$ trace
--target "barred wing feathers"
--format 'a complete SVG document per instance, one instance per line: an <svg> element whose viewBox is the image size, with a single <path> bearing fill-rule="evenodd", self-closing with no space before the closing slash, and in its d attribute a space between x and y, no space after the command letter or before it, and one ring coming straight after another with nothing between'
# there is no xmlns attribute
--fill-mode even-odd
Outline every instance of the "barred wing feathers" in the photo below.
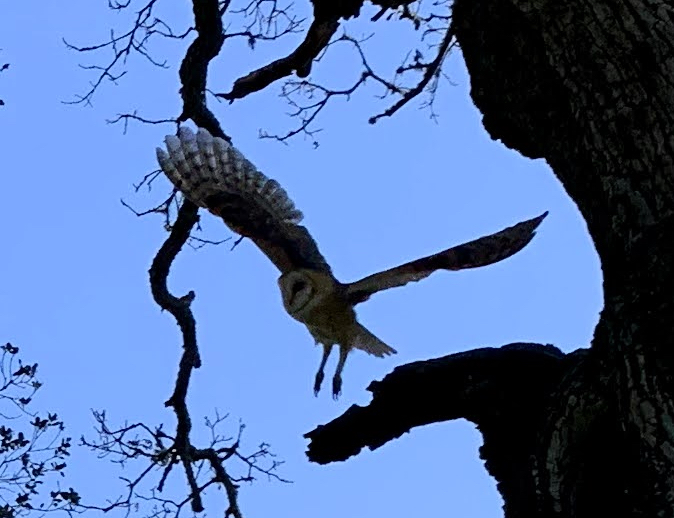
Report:
<svg viewBox="0 0 674 518"><path fill-rule="evenodd" d="M231 230L252 240L283 273L295 269L304 268L332 272L307 229L299 224L303 216L278 182L265 176L233 146L223 139L212 136L207 130L200 128L195 135L188 127L180 127L177 136L170 135L165 138L166 150L157 147L157 158L162 170L174 185L188 200L220 217Z"/></svg>
<svg viewBox="0 0 674 518"><path fill-rule="evenodd" d="M536 229L547 215L547 211L538 217L518 223L501 231L443 251L436 254L412 261L385 271L374 274L355 282L346 285L347 299L353 304L363 302L376 292L395 287L399 287L413 281L418 281L441 269L450 270L459 270L486 266L503 260L522 250L534 237Z"/></svg>

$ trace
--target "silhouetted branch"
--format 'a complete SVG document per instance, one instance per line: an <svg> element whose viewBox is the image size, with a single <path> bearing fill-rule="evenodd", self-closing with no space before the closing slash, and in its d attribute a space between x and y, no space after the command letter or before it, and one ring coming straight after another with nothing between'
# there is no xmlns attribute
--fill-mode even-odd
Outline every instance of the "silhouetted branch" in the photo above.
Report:
<svg viewBox="0 0 674 518"><path fill-rule="evenodd" d="M402 65L397 71L399 75L409 71L423 71L423 76L416 86L404 92L399 100L389 108L383 112L370 118L369 123L374 124L381 118L391 116L413 99L423 92L432 80L439 78L443 62L453 45L454 37L452 26L448 25L445 35L438 49L435 59L429 63L423 63L418 59L419 54L415 54L415 59L412 65ZM427 106L431 106L437 89L437 81L436 85L432 87L430 92L431 98Z"/></svg>
<svg viewBox="0 0 674 518"><path fill-rule="evenodd" d="M406 55L414 57L412 62L403 61L390 80L377 73L368 62L359 41L345 35L332 41L341 21L358 16L363 3L359 0L339 1L313 0L313 18L303 40L294 51L235 80L230 92L213 94L218 98L233 102L265 88L282 78L295 74L299 79L290 79L282 88L282 95L294 109L291 115L300 118L299 126L283 134L271 134L261 130L261 136L284 141L301 133L312 137L318 130L310 128L330 100L340 96L347 99L370 79L384 87L383 98L392 95L400 97L390 108L368 119L373 124L381 118L390 116L424 92L430 96L422 107L432 108L445 57L451 49L453 40L449 0L437 0L433 2L428 13L412 12L409 0L379 0L372 3L383 8L372 20L376 20L388 13L386 19L410 20L417 30L422 29L420 41L435 52L435 58L424 63L420 49L409 50ZM76 99L73 103L89 103L104 80L115 82L125 74L124 65L131 53L138 52L156 66L165 67L166 63L153 58L147 51L148 41L155 36L174 39L183 39L197 30L192 27L179 33L174 32L163 20L153 14L158 4L157 0L150 0L138 11L130 27L119 34L113 31L108 41L87 47L65 43L70 49L84 53L112 51L112 58L104 65L87 65L83 67L98 73L87 92ZM217 23L223 27L221 40L244 38L252 50L258 42L276 41L286 35L299 32L304 21L294 14L292 4L282 5L276 0L250 0L240 8L233 7L231 0L218 3ZM363 70L349 88L332 88L328 85L304 80L309 76L314 61L318 61L331 44L350 41L361 58ZM125 133L129 121L153 124L175 121L171 118L149 118L133 112L117 116L111 123L123 122ZM122 2L110 0L109 6L112 10L121 11L129 9L133 1ZM411 73L420 74L420 79L410 85L403 77ZM177 118L177 123L191 117L183 115ZM228 17L227 27L221 23L224 16ZM303 102L295 97L306 97L310 102ZM441 42L431 41L436 35Z"/></svg>
<svg viewBox="0 0 674 518"><path fill-rule="evenodd" d="M86 92L67 104L89 104L98 89L105 80L115 83L126 74L125 66L128 58L135 53L139 54L152 64L161 68L167 68L167 62L154 58L148 51L149 42L157 36L168 39L183 40L195 31L195 27L190 27L180 32L176 32L165 22L154 14L159 0L149 0L137 12L129 27L119 34L111 29L110 38L104 42L89 46L78 46L63 40L67 48L82 53L99 53L106 50L112 53L111 58L102 65L96 64L80 65L83 69L93 71L97 74ZM252 50L258 41L275 41L286 35L298 32L303 21L295 16L290 5L283 7L275 0L252 0L245 6L230 13L234 17L243 18L234 29L226 28L222 25L222 17L230 10L231 0L219 2L218 22L223 29L222 39L245 38ZM109 0L108 6L111 10L119 12L129 10L134 0L123 2ZM141 122L160 123L143 117L138 117L134 112L134 116L125 116L126 122L130 119Z"/></svg>
<svg viewBox="0 0 674 518"><path fill-rule="evenodd" d="M110 119L106 121L109 124L116 124L123 121L123 133L126 134L128 127L128 120L134 120L145 124L156 125L161 124L172 123L177 125L177 119L148 119L144 117L139 116L135 110L133 113L128 114L120 114L116 117L114 119Z"/></svg>
<svg viewBox="0 0 674 518"><path fill-rule="evenodd" d="M299 32L304 19L298 18L293 12L291 2L284 6L279 5L278 0L251 0L247 5L239 9L231 10L231 14L243 18L239 29L231 32L229 26L225 32L225 39L245 37L250 48L254 49L258 41L275 41L286 35ZM222 15L228 9L231 2L221 8Z"/></svg>
<svg viewBox="0 0 674 518"><path fill-rule="evenodd" d="M397 367L381 381L371 383L368 389L373 395L371 403L364 407L353 405L340 417L307 433L305 437L311 440L307 455L311 461L321 464L344 460L359 453L364 446L373 450L409 431L413 427L464 417L482 427L487 423L512 421L513 425L523 429L527 428L526 421L538 418L537 412L544 409L543 403L556 387L561 376L568 367L567 357L555 347L536 344L512 344L498 348L483 348L430 360L411 363ZM514 417L523 412L526 416Z"/></svg>
<svg viewBox="0 0 674 518"><path fill-rule="evenodd" d="M274 61L236 80L230 92L215 95L226 100L233 101L265 88L274 82L295 72L298 77L305 77L309 75L313 61L327 45L339 26L337 19L332 17L322 20L314 20L310 27L304 40L297 49L287 56Z"/></svg>
<svg viewBox="0 0 674 518"><path fill-rule="evenodd" d="M290 79L284 83L281 93L293 110L288 115L300 119L300 125L283 134L270 134L265 131L260 132L261 138L271 138L284 142L300 133L311 137L321 129L311 129L319 115L333 99L340 97L347 100L369 81L384 88L379 98L400 97L394 104L383 112L369 118L369 122L373 124L381 118L390 116L424 92L429 95L422 107L431 108L431 117L436 117L432 109L444 61L454 44L450 14L431 13L425 16L410 11L406 6L401 13L393 12L401 19L410 19L417 29L424 28L420 38L436 56L431 61L425 62L422 53L418 48L408 52L407 56L396 70L392 79L387 79L376 71L366 56L364 44L370 37L358 39L345 34L321 46L322 54L313 56L317 62L328 58L332 47L341 43L346 43L353 47L360 61L361 71L359 76L349 87L336 89L314 81ZM273 80L291 73L288 63L294 63L295 59L291 55L268 65L238 80L231 93L218 95L231 100L242 97L269 84L267 75L279 72L280 76L274 76ZM410 74L422 76L410 86L407 78ZM434 6L450 9L446 2L439 1Z"/></svg>
<svg viewBox="0 0 674 518"><path fill-rule="evenodd" d="M291 53L251 72L245 76L236 80L230 92L215 95L231 102L263 89L278 80L295 72L297 77L304 78L310 74L313 62L318 56L329 44L331 39L338 29L340 19L346 20L352 17L358 16L362 5L362 0L357 0L334 2L330 0L313 0L313 19L302 43ZM260 5L263 0L253 0L250 5ZM295 33L298 25L293 28Z"/></svg>
<svg viewBox="0 0 674 518"><path fill-rule="evenodd" d="M265 138L272 138L283 142L296 135L302 133L310 137L320 130L311 130L310 126L333 97L344 97L347 101L355 91L369 79L384 86L386 92L404 93L397 86L376 73L366 58L362 45L368 38L358 40L344 33L343 35L326 46L325 50L344 41L355 48L361 60L363 71L358 79L349 88L337 90L331 90L319 84L306 80L299 81L290 80L285 83L282 89L282 94L293 109L289 116L299 118L301 122L298 127L282 135L271 135L265 132L261 132L260 137ZM307 104L301 104L293 99L296 94L311 101Z"/></svg>

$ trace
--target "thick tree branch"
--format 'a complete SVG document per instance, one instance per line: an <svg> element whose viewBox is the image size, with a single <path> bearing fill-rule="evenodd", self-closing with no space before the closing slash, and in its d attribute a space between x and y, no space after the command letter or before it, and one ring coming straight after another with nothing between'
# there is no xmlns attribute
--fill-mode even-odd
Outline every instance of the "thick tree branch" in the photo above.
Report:
<svg viewBox="0 0 674 518"><path fill-rule="evenodd" d="M498 348L483 348L426 361L416 362L398 367L381 381L371 383L367 389L373 393L372 402L364 408L354 404L340 417L305 434L311 441L307 455L311 461L322 464L344 460L356 454L365 446L373 450L400 436L414 427L463 417L479 425L499 416L509 419L508 413L515 411L515 406L524 405L531 411L531 419L537 419L536 412L540 409L566 367L566 356L554 347L535 344L513 344Z"/></svg>
<svg viewBox="0 0 674 518"><path fill-rule="evenodd" d="M516 343L499 348L483 348L426 361L416 362L398 367L381 381L372 383L368 388L373 394L372 402L364 407L354 405L338 418L304 435L311 440L307 454L310 460L322 464L344 460L359 453L364 446L374 450L418 426L462 418L476 423L485 440L480 452L488 471L497 480L499 491L505 497L507 516L536 517L538 501L531 497L536 491L541 471L535 460L540 452L540 437L538 432L549 417L547 412L550 404L566 398L573 389L577 402L557 418L558 427L551 429L550 438L577 415L577 408L592 387L592 383L568 387L562 382L568 374L582 368L591 373L587 378L593 380L594 369L587 350L580 350L567 355L550 345ZM616 479L607 477L606 484L615 486ZM577 450L565 451L565 460L569 460L566 455L577 454ZM586 455L586 465L596 460ZM574 444L583 445L582 435ZM587 420L586 428L596 426ZM598 462L605 462L605 456L599 456ZM593 480L595 491L601 486Z"/></svg>

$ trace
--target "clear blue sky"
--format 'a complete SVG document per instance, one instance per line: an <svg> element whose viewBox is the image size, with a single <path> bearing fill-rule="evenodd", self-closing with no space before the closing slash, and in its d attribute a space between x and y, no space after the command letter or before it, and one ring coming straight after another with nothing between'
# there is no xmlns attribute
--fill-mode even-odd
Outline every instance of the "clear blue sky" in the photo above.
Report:
<svg viewBox="0 0 674 518"><path fill-rule="evenodd" d="M566 351L588 345L602 304L600 271L597 257L576 207L543 161L526 159L489 138L469 97L469 82L459 50L447 61L446 70L454 84L443 83L437 101L437 125L415 102L393 117L370 127L366 119L390 102L376 99L374 87L357 95L349 104L339 99L320 117L320 148L298 137L287 146L258 138L258 130L283 131L295 124L278 92L281 84L231 105L208 102L237 147L266 174L279 180L305 215L305 221L338 278L345 282L498 230L550 210L534 241L521 253L495 266L459 273L441 272L417 284L379 294L359 308L360 321L400 353L383 360L355 352L346 364L343 397L335 403L327 390L314 399L311 383L321 355L306 330L284 313L276 283L277 270L251 243L182 251L174 265L168 286L178 295L193 289L203 368L196 372L189 397L197 446L207 446L201 416L229 412L232 434L241 418L247 425L244 448L266 440L285 464L279 473L294 484L261 481L241 489L240 505L247 517L442 516L501 517L501 499L477 456L481 438L470 422L448 422L419 429L379 449L335 465L319 466L307 463L302 434L370 398L364 387L400 364L475 348L524 341L551 343ZM88 57L66 51L61 38L86 46L106 39L112 26L124 29L124 18L106 10L105 3L79 0L67 4L14 2L2 6L0 60L12 65L0 78L4 198L0 208L4 246L0 259L0 342L10 341L22 348L24 359L39 362L44 386L36 405L60 413L73 437L92 433L91 409L106 409L112 423L141 420L174 428L173 413L162 406L172 389L181 347L177 326L152 301L146 276L151 260L166 236L159 216L138 219L120 204L120 197L142 210L163 198L171 187L163 177L151 192L135 194L131 185L156 167L154 148L173 127L131 124L128 133L104 120L135 110L149 118L175 117L180 109L176 69L189 41L153 45L149 49L172 66L161 71L135 55L128 62L129 74L116 86L106 82L89 107L61 104L85 90L92 75L77 67L78 63L105 62L107 54ZM229 42L211 68L208 87L217 92L228 91L236 77L292 48L299 36L278 45L262 45L252 54L243 42ZM87 503L100 503L124 490L114 466L77 449L65 483L78 489ZM413 35L407 26L379 22L373 26L364 19L346 24L353 36L379 30L367 47L381 70L392 70ZM338 87L357 77L356 61L340 51L316 67L319 77ZM190 4L164 5L161 13L179 29L191 21ZM216 239L230 235L221 223L204 213L205 237ZM208 499L208 516L222 516L222 498ZM183 476L179 473L169 489L183 490ZM331 377L336 357L326 371Z"/></svg>

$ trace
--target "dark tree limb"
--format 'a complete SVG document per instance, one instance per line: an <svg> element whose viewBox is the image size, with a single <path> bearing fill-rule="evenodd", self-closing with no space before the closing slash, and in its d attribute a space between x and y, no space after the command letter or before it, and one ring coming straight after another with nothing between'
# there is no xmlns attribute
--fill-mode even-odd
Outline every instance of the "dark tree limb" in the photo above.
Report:
<svg viewBox="0 0 674 518"><path fill-rule="evenodd" d="M490 474L497 480L498 488L504 498L507 515L521 517L536 516L538 502L535 496L539 475L535 460L540 450L538 429L544 428L549 417L547 412L553 402L575 389L575 385L566 387L563 381L571 373L583 370L595 372L587 350L580 350L566 355L553 346L517 343L498 348L483 348L426 361L420 361L398 367L381 381L372 383L368 388L373 394L372 402L364 407L353 405L342 415L304 435L311 440L308 451L309 460L322 464L344 460L359 453L364 446L374 450L419 426L462 418L469 420L477 425L485 440L480 453ZM564 423L573 410L558 418L559 423ZM604 462L600 456L592 462ZM586 392L591 383L581 388ZM597 413L597 421L601 421L601 413Z"/></svg>
<svg viewBox="0 0 674 518"><path fill-rule="evenodd" d="M567 355L550 345L516 343L497 348L477 349L427 361L420 361L398 367L381 381L372 383L367 389L374 394L371 403L364 407L353 405L344 414L306 434L310 442L307 454L310 461L322 464L345 460L357 454L365 447L374 450L419 426L463 418L475 423L485 440L479 453L504 499L506 516L538 517L541 507L552 505L549 494L540 494L537 489L543 485L557 488L554 497L558 499L571 491L581 507L595 509L595 500L603 502L601 510L617 516L626 504L620 494L636 461L636 455L627 443L620 441L615 411L607 401L598 366L591 351L583 348ZM584 473L583 481L576 478L579 468ZM621 449L622 457L615 456L616 447ZM541 460L549 465L541 470Z"/></svg>
<svg viewBox="0 0 674 518"><path fill-rule="evenodd" d="M236 80L230 92L226 93L216 94L216 97L222 98L231 102L263 89L274 82L295 72L297 76L303 78L309 75L313 61L326 46L339 27L338 18L332 15L322 19L315 18L310 27L303 42L289 55L274 61Z"/></svg>
<svg viewBox="0 0 674 518"><path fill-rule="evenodd" d="M217 94L215 96L231 101L242 98L252 93L262 90L274 82L295 72L298 78L305 78L310 74L313 62L327 46L339 27L340 19L348 20L350 18L359 16L363 0L313 0L314 13L313 20L302 43L295 50L285 57L276 60L236 80L230 92ZM388 9L410 4L412 0L379 0L371 3L382 6L382 10L380 16Z"/></svg>
<svg viewBox="0 0 674 518"><path fill-rule="evenodd" d="M310 460L322 464L344 460L359 453L364 446L374 450L418 426L460 418L465 418L479 425L501 420L509 421L525 407L528 414L527 422L540 420L540 413L562 375L576 359L571 360L555 347L536 344L512 344L499 348L483 348L426 361L415 362L397 367L381 381L372 382L368 388L373 395L371 403L364 407L353 405L341 416L327 424L318 427L304 436L311 440L307 454Z"/></svg>
<svg viewBox="0 0 674 518"><path fill-rule="evenodd" d="M195 295L192 291L182 297L176 297L169 292L167 286L167 280L171 264L186 242L189 237L191 230L198 220L196 207L183 202L172 231L156 255L149 272L151 290L156 303L164 310L168 311L174 316L183 336L184 347L185 351L184 360L186 366L198 368L201 362L199 356L196 339L195 320L190 308L190 304ZM177 383L176 392L183 395L187 388L187 380Z"/></svg>
<svg viewBox="0 0 674 518"><path fill-rule="evenodd" d="M377 20L389 10L403 7L402 12L393 11L387 18L410 19L416 30L422 28L420 42L426 50L433 49L434 58L426 62L419 48L409 50L390 80L375 71L366 58L361 44L370 38L356 39L344 33L340 38L334 37L342 19L358 16L362 6L360 1L329 2L315 0L314 5L314 17L303 42L292 52L236 80L230 92L215 94L219 98L233 102L265 88L280 79L295 74L299 79L286 79L280 94L292 108L290 117L298 118L300 122L295 129L279 134L272 134L261 130L261 137L276 139L283 142L299 134L311 137L321 129L313 129L313 125L320 114L330 101L339 98L348 99L368 81L384 88L380 98L391 96L398 99L381 113L370 117L369 122L373 124L382 118L389 117L426 91L428 98L422 106L431 109L431 117L437 116L432 110L439 81L443 77L442 64L455 43L448 0L434 2L430 12L425 15L411 12L408 1L382 1L373 3L383 7L372 21ZM333 46L341 42L350 42L361 60L362 73L346 88L332 88L327 85L305 79L311 73L312 62L324 60Z"/></svg>

